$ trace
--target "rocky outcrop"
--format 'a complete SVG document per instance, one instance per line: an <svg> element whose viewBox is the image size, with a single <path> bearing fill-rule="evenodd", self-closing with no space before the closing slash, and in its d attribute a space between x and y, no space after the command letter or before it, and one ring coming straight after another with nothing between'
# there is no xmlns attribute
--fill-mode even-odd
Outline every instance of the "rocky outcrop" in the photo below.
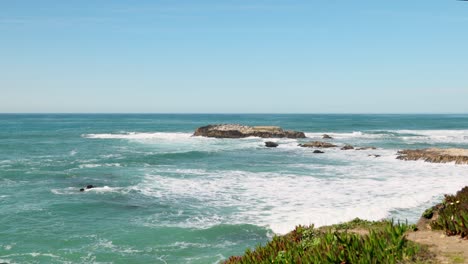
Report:
<svg viewBox="0 0 468 264"><path fill-rule="evenodd" d="M317 148L329 148L336 147L338 146L327 142L315 141L311 142L308 142L303 144L299 144L300 147Z"/></svg>
<svg viewBox="0 0 468 264"><path fill-rule="evenodd" d="M354 149L354 147L350 145L348 145L348 144L344 146L340 149L343 150L349 150Z"/></svg>
<svg viewBox="0 0 468 264"><path fill-rule="evenodd" d="M457 164L468 164L468 149L446 149L431 148L427 149L406 150L398 151L397 159L404 160L424 160L425 162L440 163L445 163L454 162Z"/></svg>
<svg viewBox="0 0 468 264"><path fill-rule="evenodd" d="M273 138L306 138L305 134L302 132L287 130L283 130L282 128L274 126L254 126L254 127L235 124L221 124L217 125L210 125L202 127L196 129L194 136L200 136L218 138L241 138L250 137Z"/></svg>
<svg viewBox="0 0 468 264"><path fill-rule="evenodd" d="M278 147L278 143L273 142L269 141L267 142L265 142L265 146L271 148L273 148Z"/></svg>
<svg viewBox="0 0 468 264"><path fill-rule="evenodd" d="M331 137L331 136L327 134L323 134L322 137L324 139L333 139L333 137Z"/></svg>
<svg viewBox="0 0 468 264"><path fill-rule="evenodd" d="M431 224L438 220L440 210L444 208L445 207L443 203L439 203L434 206L429 208L425 210L420 218L417 223L417 228L420 230L430 230L432 229Z"/></svg>

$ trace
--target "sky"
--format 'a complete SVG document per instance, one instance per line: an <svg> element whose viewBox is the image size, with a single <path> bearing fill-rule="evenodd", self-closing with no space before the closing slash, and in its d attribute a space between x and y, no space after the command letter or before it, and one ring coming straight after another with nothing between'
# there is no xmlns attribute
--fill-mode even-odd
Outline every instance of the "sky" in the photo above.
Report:
<svg viewBox="0 0 468 264"><path fill-rule="evenodd" d="M189 0L82 0L78 1L48 0L0 0L0 113L468 113L468 2L452 0L268 0Z"/></svg>

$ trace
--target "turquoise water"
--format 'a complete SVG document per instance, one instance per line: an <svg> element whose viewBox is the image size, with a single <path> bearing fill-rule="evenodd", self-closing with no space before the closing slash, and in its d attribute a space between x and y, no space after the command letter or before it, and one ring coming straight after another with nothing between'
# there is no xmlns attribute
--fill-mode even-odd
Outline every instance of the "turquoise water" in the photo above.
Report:
<svg viewBox="0 0 468 264"><path fill-rule="evenodd" d="M424 209L438 200L445 193L453 192L468 184L468 166L399 161L395 159L396 150L404 148L439 147L468 147L468 115L82 115L13 115L0 115L0 262L13 263L216 263L232 255L240 254L247 248L268 241L274 233L284 233L299 224L327 225L359 217L374 220L390 217L415 221ZM317 140L324 133L331 135L337 145L376 146L376 150L351 150L327 149L325 154L314 154L312 149L301 148L296 145L307 140L273 139L281 145L274 149L264 148L265 139L256 138L238 139L210 139L190 136L196 127L214 123L239 123L249 125L275 125L306 132L310 140ZM78 190L89 183L98 187L84 192Z"/></svg>

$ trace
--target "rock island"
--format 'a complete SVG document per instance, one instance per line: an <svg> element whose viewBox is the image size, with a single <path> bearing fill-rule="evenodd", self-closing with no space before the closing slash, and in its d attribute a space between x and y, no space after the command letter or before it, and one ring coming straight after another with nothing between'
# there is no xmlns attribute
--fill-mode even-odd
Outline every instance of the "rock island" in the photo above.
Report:
<svg viewBox="0 0 468 264"><path fill-rule="evenodd" d="M250 137L273 138L307 138L303 132L288 130L283 130L282 128L275 126L247 126L236 124L217 124L215 125L210 125L202 127L196 129L194 136L199 136L219 138L241 138Z"/></svg>

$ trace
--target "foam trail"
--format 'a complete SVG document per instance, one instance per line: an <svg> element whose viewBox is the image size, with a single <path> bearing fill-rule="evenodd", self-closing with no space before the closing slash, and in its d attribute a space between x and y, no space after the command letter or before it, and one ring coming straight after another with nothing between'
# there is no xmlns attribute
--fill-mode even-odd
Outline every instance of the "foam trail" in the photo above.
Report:
<svg viewBox="0 0 468 264"><path fill-rule="evenodd" d="M128 132L130 133L116 134L85 134L81 137L92 139L148 139L152 139L171 140L175 140L173 141L184 139L189 139L193 135L190 133L166 133L162 132L148 133Z"/></svg>
<svg viewBox="0 0 468 264"><path fill-rule="evenodd" d="M119 163L105 163L103 164L83 164L79 165L80 170L81 169L86 168L90 168L107 167L121 167L121 164Z"/></svg>
<svg viewBox="0 0 468 264"><path fill-rule="evenodd" d="M84 192L106 193L126 193L132 188L114 187L104 186L102 187L96 187L89 189L85 189ZM54 194L61 195L72 195L79 194L83 193L78 190L81 188L75 187L66 187L68 188L58 189L53 189L49 190Z"/></svg>

